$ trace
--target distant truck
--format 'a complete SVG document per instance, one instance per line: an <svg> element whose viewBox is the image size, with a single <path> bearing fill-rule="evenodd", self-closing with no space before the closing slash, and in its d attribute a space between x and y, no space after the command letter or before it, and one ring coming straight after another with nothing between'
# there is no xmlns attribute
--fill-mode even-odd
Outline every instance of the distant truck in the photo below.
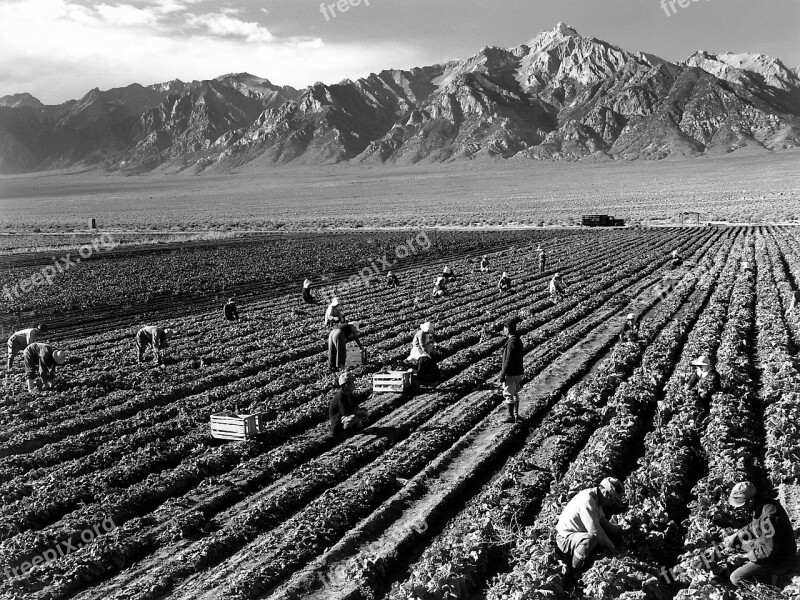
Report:
<svg viewBox="0 0 800 600"><path fill-rule="evenodd" d="M607 215L584 215L582 218L582 225L588 227L620 227L625 225L624 219L615 219L614 217Z"/></svg>

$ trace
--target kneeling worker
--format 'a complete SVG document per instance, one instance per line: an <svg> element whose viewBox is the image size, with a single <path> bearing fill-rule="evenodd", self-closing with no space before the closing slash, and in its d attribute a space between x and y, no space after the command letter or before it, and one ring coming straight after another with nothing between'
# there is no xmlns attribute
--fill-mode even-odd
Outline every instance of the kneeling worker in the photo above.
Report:
<svg viewBox="0 0 800 600"><path fill-rule="evenodd" d="M511 287L511 279L505 271L504 271L501 276L500 280L498 282L498 288L500 292L504 293L510 291Z"/></svg>
<svg viewBox="0 0 800 600"><path fill-rule="evenodd" d="M416 366L415 380L419 383L426 386L436 386L441 380L441 374L433 356L436 352L434 326L432 322L424 322L416 333L412 341L412 348L407 360Z"/></svg>
<svg viewBox="0 0 800 600"><path fill-rule="evenodd" d="M612 554L616 552L616 546L609 537L618 535L621 531L621 527L611 523L606 519L603 508L623 503L624 489L622 484L617 478L604 478L598 486L580 491L566 506L560 516L556 528L556 543L559 550L570 558L572 569L579 570L584 567L589 556L598 545Z"/></svg>
<svg viewBox="0 0 800 600"><path fill-rule="evenodd" d="M355 386L353 376L348 372L344 372L338 378L339 388L334 394L329 405L330 432L332 436L341 437L345 431L349 432L358 429L366 415L366 411L358 409L354 396Z"/></svg>
<svg viewBox="0 0 800 600"><path fill-rule="evenodd" d="M27 386L29 393L36 394L36 380L40 377L42 384L42 389L53 389L57 366L65 365L67 359L65 351L54 349L51 345L42 343L32 343L23 351L23 360L26 371Z"/></svg>
<svg viewBox="0 0 800 600"><path fill-rule="evenodd" d="M748 561L730 574L731 583L738 587L744 579L762 579L764 583L775 585L778 576L792 571L797 551L792 524L785 510L780 503L764 495L760 495L752 482L740 482L734 486L729 497L729 505L749 513L752 520L748 525L724 539L725 546L732 549L738 547L743 550Z"/></svg>

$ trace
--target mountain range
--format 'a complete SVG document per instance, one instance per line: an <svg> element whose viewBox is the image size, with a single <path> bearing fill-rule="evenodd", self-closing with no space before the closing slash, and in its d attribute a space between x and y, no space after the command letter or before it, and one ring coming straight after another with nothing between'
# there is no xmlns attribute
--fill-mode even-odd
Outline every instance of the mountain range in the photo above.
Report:
<svg viewBox="0 0 800 600"><path fill-rule="evenodd" d="M135 173L153 170L229 170L251 160L260 165L355 163L418 163L482 157L569 160L589 158L634 160L730 153L746 147L767 153L800 146L800 72L764 55L698 52L678 64L645 53L631 53L602 41L581 36L573 28L562 23L515 48L486 47L467 59L407 70L386 70L355 81L345 80L330 86L319 82L301 91L245 73L225 75L212 80L185 82L178 80L147 86L135 84L106 91L93 89L80 99L48 106L26 93L0 97L0 172L9 173L72 167L92 167Z"/></svg>

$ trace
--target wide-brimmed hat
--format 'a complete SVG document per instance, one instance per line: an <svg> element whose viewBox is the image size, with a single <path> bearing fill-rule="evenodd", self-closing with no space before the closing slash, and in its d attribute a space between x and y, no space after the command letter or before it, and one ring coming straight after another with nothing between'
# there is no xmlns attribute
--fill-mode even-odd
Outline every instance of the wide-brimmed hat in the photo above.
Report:
<svg viewBox="0 0 800 600"><path fill-rule="evenodd" d="M228 302L234 302L235 300L235 298L233 297L229 297L228 300Z"/></svg>
<svg viewBox="0 0 800 600"><path fill-rule="evenodd" d="M339 303L339 301L337 297L333 297L331 301L331 306L337 306Z"/></svg>
<svg viewBox="0 0 800 600"><path fill-rule="evenodd" d="M67 356L66 351L62 350L53 350L53 359L57 364L61 365L65 364L67 360Z"/></svg>
<svg viewBox="0 0 800 600"><path fill-rule="evenodd" d="M343 385L348 382L353 381L353 376L350 372L346 371L339 375L338 381L339 385Z"/></svg>
<svg viewBox="0 0 800 600"><path fill-rule="evenodd" d="M168 339L170 339L176 335L176 331L173 329L169 328L164 330L164 336Z"/></svg>
<svg viewBox="0 0 800 600"><path fill-rule="evenodd" d="M558 278L562 275L560 273L556 272L555 274L554 272L553 278Z"/></svg>
<svg viewBox="0 0 800 600"><path fill-rule="evenodd" d="M312 284L311 280L307 279L305 279L303 283L303 287L308 287Z"/></svg>
<svg viewBox="0 0 800 600"><path fill-rule="evenodd" d="M501 278L502 277L508 277L508 275L506 271L504 271L503 270Z"/></svg>
<svg viewBox="0 0 800 600"><path fill-rule="evenodd" d="M600 489L609 494L613 500L619 503L623 502L624 496L624 486L617 478L607 477L602 480L599 485Z"/></svg>
<svg viewBox="0 0 800 600"><path fill-rule="evenodd" d="M434 328L434 324L431 322L426 322L422 324L421 324L420 328L423 332L428 333L429 333L433 332Z"/></svg>
<svg viewBox="0 0 800 600"><path fill-rule="evenodd" d="M628 319L626 320L631 320L635 319L635 315L633 313L629 313L626 318Z"/></svg>
<svg viewBox="0 0 800 600"><path fill-rule="evenodd" d="M735 485L732 490L729 497L729 503L734 507L739 508L745 505L747 501L755 497L756 493L756 488L752 483L748 481L740 482Z"/></svg>
<svg viewBox="0 0 800 600"><path fill-rule="evenodd" d="M691 366L705 366L712 367L714 363L706 356L704 355L691 362Z"/></svg>

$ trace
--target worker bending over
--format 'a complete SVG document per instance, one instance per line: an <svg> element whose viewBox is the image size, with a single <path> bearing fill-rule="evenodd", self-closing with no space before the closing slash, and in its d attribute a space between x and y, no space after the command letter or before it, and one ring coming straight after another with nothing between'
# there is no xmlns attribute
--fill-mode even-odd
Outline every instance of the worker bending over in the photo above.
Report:
<svg viewBox="0 0 800 600"><path fill-rule="evenodd" d="M511 288L512 284L511 279L505 271L504 271L501 276L500 280L498 282L498 290L502 293L509 292Z"/></svg>
<svg viewBox="0 0 800 600"><path fill-rule="evenodd" d="M313 295L311 291L312 283L310 279L305 279L303 283L302 296L303 299L306 304L316 304L317 302Z"/></svg>
<svg viewBox="0 0 800 600"><path fill-rule="evenodd" d="M448 294L446 285L447 281L444 276L438 276L435 280L432 294L433 298L447 296Z"/></svg>
<svg viewBox="0 0 800 600"><path fill-rule="evenodd" d="M448 283L451 279L455 279L456 277L454 273L449 265L446 265L443 270L442 276L444 277Z"/></svg>
<svg viewBox="0 0 800 600"><path fill-rule="evenodd" d="M329 365L330 371L334 372L345 366L347 355L347 342L354 341L363 352L364 348L359 338L359 324L357 323L338 325L333 328L330 333L328 342L329 358Z"/></svg>
<svg viewBox="0 0 800 600"><path fill-rule="evenodd" d="M551 279L549 283L549 292L552 302L558 302L561 298L565 291L562 279L560 273L555 273Z"/></svg>
<svg viewBox="0 0 800 600"><path fill-rule="evenodd" d="M489 263L486 255L483 255L481 259L480 266L480 271L485 273L489 271Z"/></svg>
<svg viewBox="0 0 800 600"><path fill-rule="evenodd" d="M751 523L724 539L725 546L732 549L739 548L744 552L748 561L730 574L730 582L738 588L743 580L754 579L776 586L778 576L788 573L793 569L797 550L792 524L785 510L778 501L770 498L765 494L759 494L755 485L748 481L738 483L734 486L729 497L730 505L750 515Z"/></svg>
<svg viewBox="0 0 800 600"><path fill-rule="evenodd" d="M337 297L333 297L326 310L324 321L325 326L336 326L347 322L339 305L339 301Z"/></svg>
<svg viewBox="0 0 800 600"><path fill-rule="evenodd" d="M137 361L137 365L143 362L144 355L148 347L150 347L158 365L164 365L164 352L169 345L169 340L173 338L175 334L174 330L169 328L165 329L155 326L144 326L136 333Z"/></svg>
<svg viewBox="0 0 800 600"><path fill-rule="evenodd" d="M559 517L556 527L556 543L559 550L569 558L571 567L575 570L582 570L592 552L599 546L614 554L617 548L611 538L620 534L622 528L606 520L603 508L623 503L624 489L621 482L614 478L604 478L598 486L582 490L570 500Z"/></svg>
<svg viewBox="0 0 800 600"><path fill-rule="evenodd" d="M225 319L229 321L233 321L238 320L239 316L238 310L233 297L229 297L227 302L224 306L224 315Z"/></svg>
<svg viewBox="0 0 800 600"><path fill-rule="evenodd" d="M683 262L683 258L679 254L677 248L671 252L671 267L676 268L680 266Z"/></svg>
<svg viewBox="0 0 800 600"><path fill-rule="evenodd" d="M51 345L42 343L32 343L26 347L23 353L23 360L26 372L27 388L30 393L35 394L37 378L41 380L43 390L53 389L57 366L65 365L67 358L66 351L55 349Z"/></svg>
<svg viewBox="0 0 800 600"><path fill-rule="evenodd" d="M391 288L398 288L400 284L398 277L391 271L388 271L387 276L387 286Z"/></svg>
<svg viewBox="0 0 800 600"><path fill-rule="evenodd" d="M10 373L15 358L18 354L22 354L29 345L38 341L41 333L48 331L45 325L37 325L36 327L20 330L13 333L8 339L7 347L8 353L6 371L6 377Z"/></svg>
<svg viewBox="0 0 800 600"><path fill-rule="evenodd" d="M629 313L623 326L620 333L620 341L625 342L638 342L639 338L640 324L634 313Z"/></svg>

